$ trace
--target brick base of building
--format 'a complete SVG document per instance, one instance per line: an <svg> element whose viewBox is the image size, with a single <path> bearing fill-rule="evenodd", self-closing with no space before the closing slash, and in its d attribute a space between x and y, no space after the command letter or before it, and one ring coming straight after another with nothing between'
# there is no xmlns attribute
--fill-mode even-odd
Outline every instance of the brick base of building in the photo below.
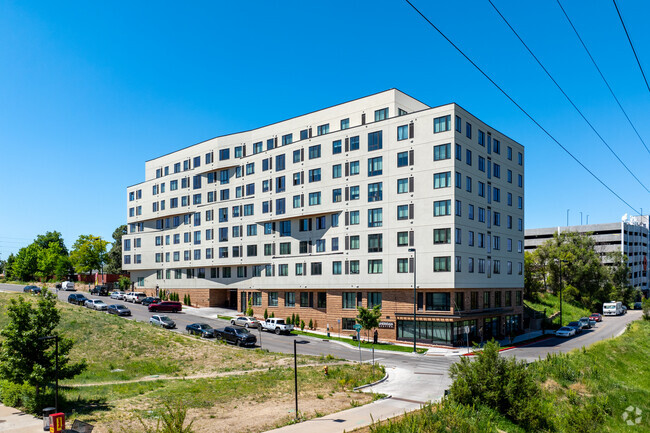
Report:
<svg viewBox="0 0 650 433"><path fill-rule="evenodd" d="M180 300L182 303L186 295L190 295L191 306L196 307L218 307L235 309L237 307L236 302L236 290L222 289L215 289L207 288L203 289L191 288L186 289L180 289L166 290L167 295L174 293L178 294ZM164 289L149 289L140 290L150 296L159 296ZM136 287L135 291L141 291Z"/></svg>

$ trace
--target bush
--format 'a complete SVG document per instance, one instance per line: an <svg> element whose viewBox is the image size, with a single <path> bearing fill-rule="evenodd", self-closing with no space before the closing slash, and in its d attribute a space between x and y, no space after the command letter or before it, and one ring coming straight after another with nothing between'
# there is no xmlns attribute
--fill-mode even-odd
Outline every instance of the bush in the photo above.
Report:
<svg viewBox="0 0 650 433"><path fill-rule="evenodd" d="M274 312L271 312L270 318L271 316L271 318L275 318Z"/></svg>
<svg viewBox="0 0 650 433"><path fill-rule="evenodd" d="M295 314L294 312L291 317L291 321L290 323L297 326L300 323L296 321L297 319L296 315Z"/></svg>
<svg viewBox="0 0 650 433"><path fill-rule="evenodd" d="M285 323L289 324L293 324L292 319L291 321L291 317L287 317L285 321Z"/></svg>
<svg viewBox="0 0 650 433"><path fill-rule="evenodd" d="M311 318L309 321L309 326L308 324L309 329L314 329L313 321Z"/></svg>
<svg viewBox="0 0 650 433"><path fill-rule="evenodd" d="M303 319L301 322L300 320L300 325L301 331L304 331L305 325L305 323Z"/></svg>
<svg viewBox="0 0 650 433"><path fill-rule="evenodd" d="M42 388L37 398L35 388L27 383L21 384L17 384L4 380L0 381L0 399L5 406L22 409L29 413L35 414L39 414L44 407L53 406L54 402L54 391L50 388Z"/></svg>
<svg viewBox="0 0 650 433"><path fill-rule="evenodd" d="M647 298L642 301L643 316L644 320L650 320L650 298Z"/></svg>
<svg viewBox="0 0 650 433"><path fill-rule="evenodd" d="M267 320L269 316L268 315L268 309L265 309L264 312L264 320Z"/></svg>

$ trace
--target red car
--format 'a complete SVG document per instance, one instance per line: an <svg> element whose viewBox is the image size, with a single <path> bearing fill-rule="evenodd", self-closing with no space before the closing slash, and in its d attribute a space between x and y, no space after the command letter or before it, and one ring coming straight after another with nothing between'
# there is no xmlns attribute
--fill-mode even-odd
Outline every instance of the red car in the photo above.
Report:
<svg viewBox="0 0 650 433"><path fill-rule="evenodd" d="M589 319L598 322L602 322L603 318L601 314L599 313L594 313L589 316Z"/></svg>
<svg viewBox="0 0 650 433"><path fill-rule="evenodd" d="M148 306L148 310L151 312L170 312L174 313L182 311L182 305L180 302L172 301L161 301L163 302L153 303Z"/></svg>

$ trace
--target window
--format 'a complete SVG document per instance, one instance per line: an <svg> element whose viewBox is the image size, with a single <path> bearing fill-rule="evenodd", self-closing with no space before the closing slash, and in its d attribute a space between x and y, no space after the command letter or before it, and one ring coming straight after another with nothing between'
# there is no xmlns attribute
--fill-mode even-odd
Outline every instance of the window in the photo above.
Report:
<svg viewBox="0 0 650 433"><path fill-rule="evenodd" d="M315 146L310 146L309 149L308 156L309 154L309 159L313 159L320 158L321 156L321 146L319 145L313 145Z"/></svg>
<svg viewBox="0 0 650 433"><path fill-rule="evenodd" d="M402 167L407 166L409 165L409 161L408 152L404 151L406 152L399 152L397 155L397 167Z"/></svg>
<svg viewBox="0 0 650 433"><path fill-rule="evenodd" d="M446 256L442 257L434 257L434 272L450 272L451 268L450 269L451 257L449 256Z"/></svg>
<svg viewBox="0 0 650 433"><path fill-rule="evenodd" d="M349 137L349 147L350 151L359 150L360 144L359 136Z"/></svg>
<svg viewBox="0 0 650 433"><path fill-rule="evenodd" d="M375 121L379 121L384 120L388 118L388 108L382 108L384 109L376 110L374 114L375 118Z"/></svg>
<svg viewBox="0 0 650 433"><path fill-rule="evenodd" d="M342 308L345 309L355 309L357 308L356 301L356 292L343 292L342 295Z"/></svg>
<svg viewBox="0 0 650 433"><path fill-rule="evenodd" d="M492 173L495 178L500 178L500 165L495 163L493 165L493 173Z"/></svg>
<svg viewBox="0 0 650 433"><path fill-rule="evenodd" d="M518 152L518 165L523 165L523 154L520 152Z"/></svg>
<svg viewBox="0 0 650 433"><path fill-rule="evenodd" d="M302 161L302 152L299 148L298 150L294 150L293 155L293 163L298 163Z"/></svg>
<svg viewBox="0 0 650 433"><path fill-rule="evenodd" d="M319 168L315 169L309 170L308 174L308 178L310 183L315 182L317 182L321 180L321 169Z"/></svg>
<svg viewBox="0 0 650 433"><path fill-rule="evenodd" d="M351 250L358 249L360 248L360 236L356 235L352 236L350 236L349 240L350 246L349 244Z"/></svg>
<svg viewBox="0 0 650 433"><path fill-rule="evenodd" d="M450 159L451 158L450 151L450 144L448 143L449 144L444 144L436 146L434 146L434 161Z"/></svg>
<svg viewBox="0 0 650 433"><path fill-rule="evenodd" d="M441 201L435 201L434 204L434 216L444 216L451 215L451 200L443 200Z"/></svg>
<svg viewBox="0 0 650 433"><path fill-rule="evenodd" d="M407 205L399 205L397 208L397 219L400 220L405 220L409 219L409 206Z"/></svg>
<svg viewBox="0 0 650 433"><path fill-rule="evenodd" d="M409 133L408 129L409 129L408 125L404 125L402 126L398 126L397 131L397 139L398 141L407 140L409 137Z"/></svg>
<svg viewBox="0 0 650 433"><path fill-rule="evenodd" d="M500 141L496 139L493 139L493 152L497 154L500 154Z"/></svg>
<svg viewBox="0 0 650 433"><path fill-rule="evenodd" d="M285 307L295 307L295 292L285 292Z"/></svg>
<svg viewBox="0 0 650 433"><path fill-rule="evenodd" d="M282 137L282 146L284 146L292 143L292 134L287 134L283 136Z"/></svg>
<svg viewBox="0 0 650 433"><path fill-rule="evenodd" d="M440 117L434 119L434 133L449 131L451 127L451 117L452 116L449 115Z"/></svg>
<svg viewBox="0 0 650 433"><path fill-rule="evenodd" d="M285 198L279 198L281 199L276 199L276 212L275 210L276 215L280 215L284 214L286 210L285 207L286 203Z"/></svg>
<svg viewBox="0 0 650 433"><path fill-rule="evenodd" d="M381 227L383 222L382 208L378 208L376 209L369 209L368 212L368 227Z"/></svg>
<svg viewBox="0 0 650 433"><path fill-rule="evenodd" d="M398 232L397 235L397 246L408 246L409 244L409 232L403 231L405 232Z"/></svg>
<svg viewBox="0 0 650 433"><path fill-rule="evenodd" d="M478 184L478 196L481 197L485 197L485 185L484 183L479 181Z"/></svg>
<svg viewBox="0 0 650 433"><path fill-rule="evenodd" d="M485 172L486 168L485 167L485 158L479 156L478 161L478 169L483 172Z"/></svg>
<svg viewBox="0 0 650 433"><path fill-rule="evenodd" d="M350 189L350 200L358 200L360 196L360 187L358 186L351 186Z"/></svg>
<svg viewBox="0 0 650 433"><path fill-rule="evenodd" d="M360 222L359 216L359 212L358 210L356 211L351 211L349 214L350 225L358 225Z"/></svg>
<svg viewBox="0 0 650 433"><path fill-rule="evenodd" d="M455 259L455 271L457 272L461 272L462 270L462 260L461 256L456 256Z"/></svg>
<svg viewBox="0 0 650 433"><path fill-rule="evenodd" d="M332 274L335 275L341 275L342 273L342 265L341 261L334 261L332 264Z"/></svg>
<svg viewBox="0 0 650 433"><path fill-rule="evenodd" d="M451 243L450 230L452 229L448 228L445 228L441 229L434 229L434 244L447 244Z"/></svg>
<svg viewBox="0 0 650 433"><path fill-rule="evenodd" d="M368 134L368 151L372 151L382 149L382 131L377 131Z"/></svg>
<svg viewBox="0 0 650 433"><path fill-rule="evenodd" d="M329 133L329 124L325 124L317 127L317 134L318 136L323 135Z"/></svg>
<svg viewBox="0 0 650 433"><path fill-rule="evenodd" d="M471 124L466 122L466 137L471 139L472 137L472 128Z"/></svg>
<svg viewBox="0 0 650 433"><path fill-rule="evenodd" d="M373 183L368 185L368 202L382 201L382 195L383 197L382 191L383 187L382 189L383 182L379 182L377 183Z"/></svg>
<svg viewBox="0 0 650 433"><path fill-rule="evenodd" d="M281 171L285 169L285 154L280 154L282 155L277 155L275 159L276 163L276 167L275 168L276 172L279 171Z"/></svg>
<svg viewBox="0 0 650 433"><path fill-rule="evenodd" d="M382 162L382 157L377 157L375 158L370 158L368 161L368 176L372 176L381 175L383 171Z"/></svg>
<svg viewBox="0 0 650 433"><path fill-rule="evenodd" d="M311 206L316 205L320 205L321 203L321 192L316 192L312 193L309 193L309 205Z"/></svg>
<svg viewBox="0 0 650 433"><path fill-rule="evenodd" d="M462 229L460 228L456 228L455 231L455 243L457 244L461 244L462 242Z"/></svg>
<svg viewBox="0 0 650 433"><path fill-rule="evenodd" d="M342 176L342 166L341 164L337 164L332 166L332 178L341 178Z"/></svg>
<svg viewBox="0 0 650 433"><path fill-rule="evenodd" d="M337 140L332 142L332 153L334 154L338 154L342 152L342 147L341 140Z"/></svg>
<svg viewBox="0 0 650 433"><path fill-rule="evenodd" d="M482 146L485 146L485 134L483 131L479 130L478 131L478 144Z"/></svg>
<svg viewBox="0 0 650 433"><path fill-rule="evenodd" d="M222 161L230 159L230 149L221 149L219 152L219 160Z"/></svg>
<svg viewBox="0 0 650 433"><path fill-rule="evenodd" d="M350 274L355 274L355 275L360 273L360 269L359 260L351 260L349 263L349 268Z"/></svg>
<svg viewBox="0 0 650 433"><path fill-rule="evenodd" d="M340 128L341 130L348 129L349 127L349 118L345 118L347 119L342 119L340 122Z"/></svg>
<svg viewBox="0 0 650 433"><path fill-rule="evenodd" d="M383 235L381 234L369 234L368 237L368 253L382 252L383 250Z"/></svg>
<svg viewBox="0 0 650 433"><path fill-rule="evenodd" d="M430 292L426 293L425 308L426 310L441 311L450 311L450 293L446 292Z"/></svg>
<svg viewBox="0 0 650 433"><path fill-rule="evenodd" d="M322 262L313 262L315 263L311 263L311 275L322 275Z"/></svg>
<svg viewBox="0 0 650 433"><path fill-rule="evenodd" d="M383 273L383 261L380 259L376 260L368 260L368 274L379 274Z"/></svg>
<svg viewBox="0 0 650 433"><path fill-rule="evenodd" d="M341 188L337 188L332 191L332 202L337 203L342 201L342 192Z"/></svg>
<svg viewBox="0 0 650 433"><path fill-rule="evenodd" d="M435 173L434 176L434 189L450 187L451 185L451 172L444 172L442 173Z"/></svg>
<svg viewBox="0 0 650 433"><path fill-rule="evenodd" d="M408 178L403 178L405 179L398 179L397 182L397 192L398 194L407 193L409 192L409 185Z"/></svg>
<svg viewBox="0 0 650 433"><path fill-rule="evenodd" d="M358 161L351 161L349 164L349 172L351 176L354 175L358 175L360 172L360 162Z"/></svg>
<svg viewBox="0 0 650 433"><path fill-rule="evenodd" d="M378 305L381 309L382 303L382 293L380 292L368 292L368 308L373 308Z"/></svg>

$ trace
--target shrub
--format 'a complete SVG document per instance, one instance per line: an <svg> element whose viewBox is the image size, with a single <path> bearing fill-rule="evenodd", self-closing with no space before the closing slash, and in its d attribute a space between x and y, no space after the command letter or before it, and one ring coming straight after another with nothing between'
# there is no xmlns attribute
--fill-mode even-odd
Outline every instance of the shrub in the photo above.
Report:
<svg viewBox="0 0 650 433"><path fill-rule="evenodd" d="M292 323L291 317L287 317L285 321L288 324L293 324L293 321Z"/></svg>
<svg viewBox="0 0 650 433"><path fill-rule="evenodd" d="M313 321L311 318L309 321L309 326L308 324L309 329L314 329Z"/></svg>
<svg viewBox="0 0 650 433"><path fill-rule="evenodd" d="M294 325L300 325L301 321L299 314L296 314L295 317L294 321Z"/></svg>
<svg viewBox="0 0 650 433"><path fill-rule="evenodd" d="M300 325L301 331L304 331L305 325L305 323L303 319L301 322L300 320Z"/></svg>
<svg viewBox="0 0 650 433"><path fill-rule="evenodd" d="M269 316L268 315L268 309L265 309L264 312L264 320L267 320Z"/></svg>
<svg viewBox="0 0 650 433"><path fill-rule="evenodd" d="M297 326L300 323L296 321L297 319L296 315L295 314L294 312L291 317L291 321L290 323Z"/></svg>
<svg viewBox="0 0 650 433"><path fill-rule="evenodd" d="M650 320L650 298L647 298L642 301L643 316L644 320Z"/></svg>
<svg viewBox="0 0 650 433"><path fill-rule="evenodd" d="M271 312L270 318L271 316L271 318L275 318L274 312Z"/></svg>

